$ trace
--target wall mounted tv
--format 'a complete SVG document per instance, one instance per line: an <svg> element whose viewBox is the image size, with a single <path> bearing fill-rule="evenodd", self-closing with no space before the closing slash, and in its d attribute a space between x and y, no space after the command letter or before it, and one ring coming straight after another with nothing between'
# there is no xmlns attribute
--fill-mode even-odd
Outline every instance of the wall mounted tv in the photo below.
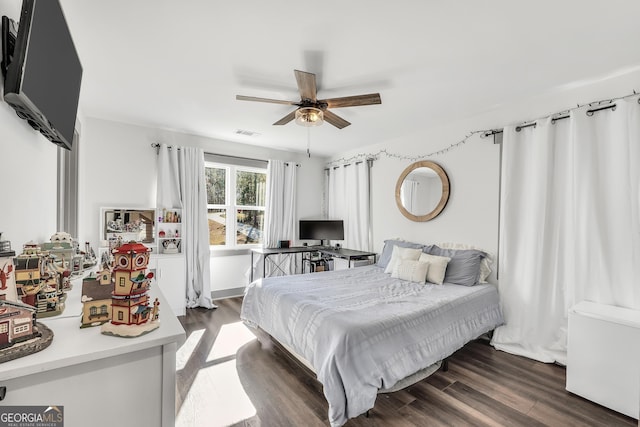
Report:
<svg viewBox="0 0 640 427"><path fill-rule="evenodd" d="M299 220L299 240L320 240L322 245L324 240L344 240L344 227L343 220Z"/></svg>
<svg viewBox="0 0 640 427"><path fill-rule="evenodd" d="M60 4L58 0L23 0L18 28L15 32L15 23L5 16L2 17L2 70L4 77L4 99L15 109L18 116L26 121L48 139L62 147L70 149L72 145L79 99L82 74L82 67L79 59Z"/></svg>

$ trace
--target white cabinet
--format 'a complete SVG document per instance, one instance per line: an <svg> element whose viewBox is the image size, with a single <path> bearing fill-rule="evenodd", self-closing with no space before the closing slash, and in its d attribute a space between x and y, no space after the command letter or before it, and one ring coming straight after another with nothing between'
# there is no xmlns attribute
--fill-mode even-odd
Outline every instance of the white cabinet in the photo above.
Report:
<svg viewBox="0 0 640 427"><path fill-rule="evenodd" d="M566 386L567 390L609 408L634 418L638 419L640 407L640 311L583 301L577 304L569 310Z"/></svg>
<svg viewBox="0 0 640 427"><path fill-rule="evenodd" d="M178 254L152 254L148 268L154 273L155 283L168 301L173 313L177 316L184 316L186 303L186 265L184 255L180 253Z"/></svg>
<svg viewBox="0 0 640 427"><path fill-rule="evenodd" d="M67 297L68 306L62 315L39 320L54 332L54 337L50 346L40 352L0 364L0 387L6 387L6 395L0 406L36 405L40 406L59 405L64 407L64 426L69 427L110 427L116 425L126 427L150 426L173 427L175 422L176 351L185 341L185 332L177 319L168 309L160 312L160 328L136 338L120 338L101 334L100 326L80 329L81 295L81 283L76 283ZM159 298L162 307L168 304L160 291L151 288L150 299Z"/></svg>

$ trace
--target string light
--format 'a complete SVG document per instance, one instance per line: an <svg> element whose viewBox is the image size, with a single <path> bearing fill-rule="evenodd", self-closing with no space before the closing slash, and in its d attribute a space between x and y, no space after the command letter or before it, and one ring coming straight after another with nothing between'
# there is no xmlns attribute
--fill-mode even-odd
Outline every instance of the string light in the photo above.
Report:
<svg viewBox="0 0 640 427"><path fill-rule="evenodd" d="M495 130L475 130L466 135L463 139L444 148L427 154L411 156L390 152L386 149L382 149L376 152L364 153L360 153L350 157L337 159L327 163L329 165L354 162L353 161L369 159L377 159L381 156L399 160L414 162L427 159L427 158L444 154L456 149L465 144L474 136L478 134L483 138L491 134Z"/></svg>

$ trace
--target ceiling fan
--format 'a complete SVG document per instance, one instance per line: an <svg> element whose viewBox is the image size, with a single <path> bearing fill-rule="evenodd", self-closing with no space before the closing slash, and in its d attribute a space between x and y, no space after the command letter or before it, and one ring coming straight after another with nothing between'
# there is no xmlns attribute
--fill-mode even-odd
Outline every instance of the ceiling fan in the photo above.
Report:
<svg viewBox="0 0 640 427"><path fill-rule="evenodd" d="M276 125L284 125L294 120L299 124L303 126L316 126L321 124L325 121L340 129L350 125L351 123L332 112L328 109L337 108L377 104L381 104L380 94L376 93L318 100L317 98L316 75L312 73L296 70L294 70L298 88L300 93L301 101L289 101L255 97L239 95L235 95L237 100L252 101L298 106L299 107L273 124Z"/></svg>

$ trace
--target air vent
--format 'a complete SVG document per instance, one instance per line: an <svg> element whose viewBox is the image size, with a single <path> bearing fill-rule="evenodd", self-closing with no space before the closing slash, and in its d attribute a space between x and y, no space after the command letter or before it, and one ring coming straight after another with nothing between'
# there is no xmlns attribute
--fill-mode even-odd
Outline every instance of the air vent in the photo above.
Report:
<svg viewBox="0 0 640 427"><path fill-rule="evenodd" d="M235 132L236 134L250 137L259 136L260 134L256 132L246 130L238 129Z"/></svg>

